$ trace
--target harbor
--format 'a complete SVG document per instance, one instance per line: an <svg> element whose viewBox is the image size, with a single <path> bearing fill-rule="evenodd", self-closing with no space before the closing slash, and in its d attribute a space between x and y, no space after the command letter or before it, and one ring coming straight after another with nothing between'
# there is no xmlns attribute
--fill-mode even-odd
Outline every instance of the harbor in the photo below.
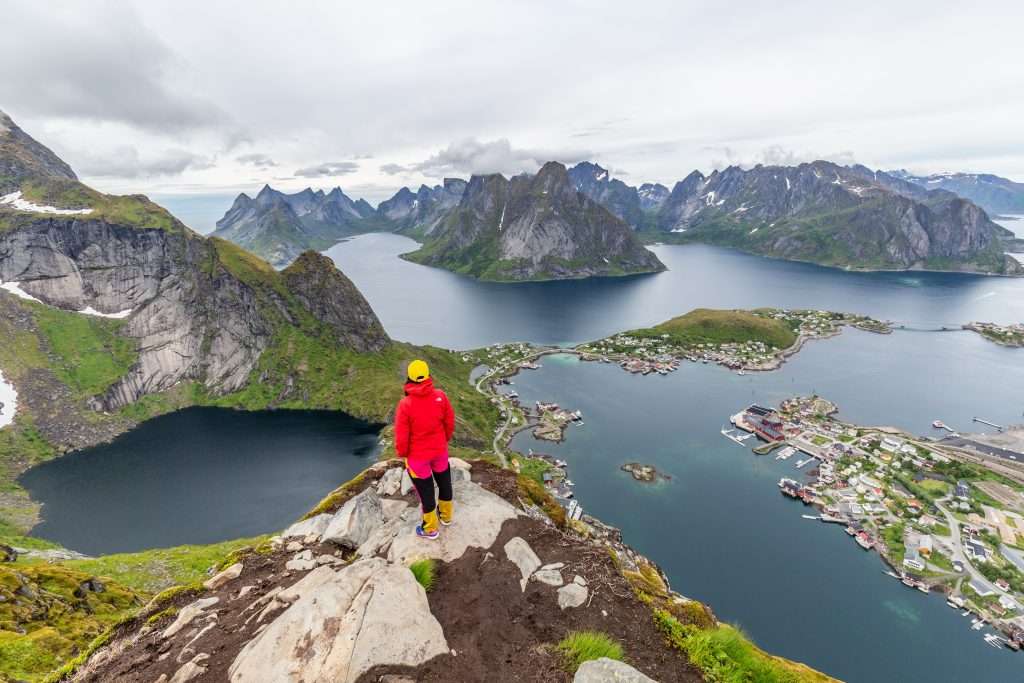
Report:
<svg viewBox="0 0 1024 683"><path fill-rule="evenodd" d="M771 446L785 444L774 459L783 462L799 452L807 455L792 465L794 471L815 463L811 470L779 478L778 487L783 496L817 508L821 514L801 514L803 519L840 524L862 550L877 552L889 568L883 573L926 595L933 591L945 592L949 606L974 616L971 630L995 629L999 633L984 633L986 644L1018 651L1024 644L1024 562L1013 562L1004 547L1024 542L1024 485L986 480L985 469L969 467L959 452L941 447L944 440L919 439L892 429L871 429L835 420L836 405L814 396L788 399L777 410L754 404L729 418L733 425ZM931 426L957 434L940 420L934 420ZM974 419L1002 432L1006 428L986 420Z"/></svg>

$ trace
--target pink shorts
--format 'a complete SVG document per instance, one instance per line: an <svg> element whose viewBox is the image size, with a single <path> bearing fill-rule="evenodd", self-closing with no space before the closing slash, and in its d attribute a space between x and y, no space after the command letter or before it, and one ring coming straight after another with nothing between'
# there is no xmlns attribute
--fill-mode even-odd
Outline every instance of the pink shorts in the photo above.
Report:
<svg viewBox="0 0 1024 683"><path fill-rule="evenodd" d="M430 477L433 472L442 472L449 469L448 454L444 453L428 459L406 459L406 465L412 477L420 479L425 479Z"/></svg>

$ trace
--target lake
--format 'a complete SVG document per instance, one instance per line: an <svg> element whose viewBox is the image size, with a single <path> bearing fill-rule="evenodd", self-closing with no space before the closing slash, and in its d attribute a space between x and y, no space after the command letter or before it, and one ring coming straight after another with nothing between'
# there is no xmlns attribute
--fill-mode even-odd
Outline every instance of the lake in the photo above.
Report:
<svg viewBox="0 0 1024 683"><path fill-rule="evenodd" d="M376 460L379 427L339 413L320 411L288 411L246 412L213 408L191 408L153 419L108 443L49 461L26 472L19 480L35 500L43 502L43 520L31 534L58 542L66 547L92 555L188 544L202 544L282 530L312 508L323 496Z"/></svg>

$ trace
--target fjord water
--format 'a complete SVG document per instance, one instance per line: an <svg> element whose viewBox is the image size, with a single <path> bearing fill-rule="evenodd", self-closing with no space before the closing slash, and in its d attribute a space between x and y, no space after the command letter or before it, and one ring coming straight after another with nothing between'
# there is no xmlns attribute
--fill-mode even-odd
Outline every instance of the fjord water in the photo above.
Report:
<svg viewBox="0 0 1024 683"><path fill-rule="evenodd" d="M65 456L29 470L19 479L34 499L43 503L43 520L31 533L87 554L102 554L188 544L201 544L261 534L281 529L298 519L327 493L369 465L376 457L378 427L339 413L316 411L281 411L249 413L215 408L192 408L153 419L112 442Z"/></svg>
<svg viewBox="0 0 1024 683"><path fill-rule="evenodd" d="M544 344L569 344L601 338L617 331L658 323L696 308L752 308L762 306L827 309L867 314L918 328L958 327L967 321L1024 322L1024 279L931 272L848 272L809 264L780 261L708 246L660 246L653 249L670 270L660 274L618 278L516 284L482 283L442 270L424 267L394 258L417 247L414 241L392 234L369 234L341 243L326 252L363 292L393 338L460 349L500 342L521 340Z"/></svg>

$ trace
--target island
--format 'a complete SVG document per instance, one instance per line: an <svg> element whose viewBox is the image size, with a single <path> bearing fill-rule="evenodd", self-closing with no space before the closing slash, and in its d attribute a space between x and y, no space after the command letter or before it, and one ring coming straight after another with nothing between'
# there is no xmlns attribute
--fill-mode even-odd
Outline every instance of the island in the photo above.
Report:
<svg viewBox="0 0 1024 683"><path fill-rule="evenodd" d="M1024 347L1024 324L999 325L994 323L980 322L972 322L963 326L963 329L976 332L988 340L1003 346L1019 348Z"/></svg>
<svg viewBox="0 0 1024 683"><path fill-rule="evenodd" d="M1024 426L1002 428L997 435L960 435L937 419L932 427L942 434L925 439L891 427L868 427L837 420L835 404L814 396L789 398L776 409L753 404L730 419L739 430L750 432L767 444L753 453L775 452L779 467L788 469L777 483L782 494L817 509L820 514L803 517L841 526L863 550L876 550L889 567L885 572L911 589L946 592L950 607L977 615L971 625L977 631L990 623L1006 636L986 635L989 643L1019 649L1024 640Z"/></svg>
<svg viewBox="0 0 1024 683"><path fill-rule="evenodd" d="M634 480L648 483L652 483L660 479L667 480L672 477L659 471L652 465L648 465L637 462L629 462L622 465L620 469L631 474Z"/></svg>
<svg viewBox="0 0 1024 683"><path fill-rule="evenodd" d="M627 371L639 374L666 374L678 369L680 361L715 363L743 374L747 371L768 371L777 369L809 340L828 338L839 334L845 325L880 334L892 333L891 324L860 315L827 311L760 308L748 311L736 310L697 309L653 327L626 331L601 340L580 345L575 349L584 360L616 361Z"/></svg>

